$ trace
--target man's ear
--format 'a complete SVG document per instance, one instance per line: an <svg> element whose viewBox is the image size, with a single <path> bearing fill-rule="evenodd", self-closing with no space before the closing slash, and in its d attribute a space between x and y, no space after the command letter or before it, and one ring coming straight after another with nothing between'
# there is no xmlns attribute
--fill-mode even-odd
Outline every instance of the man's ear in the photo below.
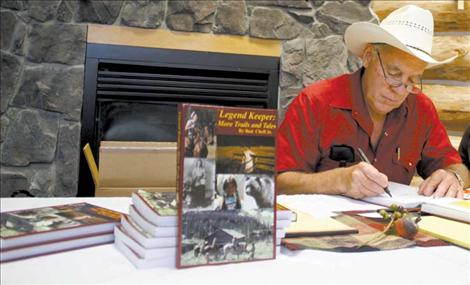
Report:
<svg viewBox="0 0 470 285"><path fill-rule="evenodd" d="M372 44L367 44L367 45L364 50L362 58L363 64L364 67L367 68L371 61L372 61L374 48Z"/></svg>

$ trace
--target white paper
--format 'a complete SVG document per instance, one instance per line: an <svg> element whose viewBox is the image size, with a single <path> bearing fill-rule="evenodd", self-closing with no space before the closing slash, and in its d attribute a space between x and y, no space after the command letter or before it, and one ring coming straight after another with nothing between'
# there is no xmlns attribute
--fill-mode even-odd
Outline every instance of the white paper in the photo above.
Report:
<svg viewBox="0 0 470 285"><path fill-rule="evenodd" d="M296 210L301 211L317 218L330 217L338 215L336 212L359 210L374 210L383 208L383 207L342 196L336 195L306 194L301 195L283 195L277 196L277 202L295 211Z"/></svg>
<svg viewBox="0 0 470 285"><path fill-rule="evenodd" d="M392 198L385 193L378 196L365 198L362 200L372 203L384 206L389 206L393 203L399 206L403 206L405 208L412 208L417 207L424 203L428 201L432 201L435 199L431 196L423 196L418 194L418 188L394 182L389 182L389 189L392 195Z"/></svg>

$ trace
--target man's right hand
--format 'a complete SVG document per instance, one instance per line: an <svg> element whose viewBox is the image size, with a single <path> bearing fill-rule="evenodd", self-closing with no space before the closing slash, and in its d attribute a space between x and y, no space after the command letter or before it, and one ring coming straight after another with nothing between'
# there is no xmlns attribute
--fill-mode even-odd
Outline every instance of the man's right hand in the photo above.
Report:
<svg viewBox="0 0 470 285"><path fill-rule="evenodd" d="M344 172L344 176L343 195L345 195L353 198L360 199L365 197L376 196L384 193L384 189L388 184L388 179L386 175L380 172L373 166L369 164L364 162L360 162L360 163L347 168L343 168Z"/></svg>

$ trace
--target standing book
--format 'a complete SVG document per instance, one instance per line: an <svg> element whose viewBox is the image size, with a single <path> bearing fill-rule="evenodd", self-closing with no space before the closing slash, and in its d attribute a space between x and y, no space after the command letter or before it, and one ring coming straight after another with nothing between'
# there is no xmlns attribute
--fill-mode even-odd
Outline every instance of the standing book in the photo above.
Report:
<svg viewBox="0 0 470 285"><path fill-rule="evenodd" d="M178 134L178 235L177 268L271 259L275 258L276 229L275 221L275 135L277 128L277 111L265 109L235 108L199 105L183 104L179 106L178 121L179 125Z"/></svg>

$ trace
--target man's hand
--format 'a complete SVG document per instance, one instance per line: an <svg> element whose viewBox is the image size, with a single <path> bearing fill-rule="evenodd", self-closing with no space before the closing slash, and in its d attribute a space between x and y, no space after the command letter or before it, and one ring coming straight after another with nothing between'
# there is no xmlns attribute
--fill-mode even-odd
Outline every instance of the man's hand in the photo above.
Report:
<svg viewBox="0 0 470 285"><path fill-rule="evenodd" d="M460 183L455 174L449 171L442 169L438 169L422 183L419 187L418 193L422 195L429 196L434 195L434 197L452 197L463 198L463 189Z"/></svg>
<svg viewBox="0 0 470 285"><path fill-rule="evenodd" d="M384 189L388 184L388 180L387 176L380 172L373 166L364 162L360 162L360 163L344 169L346 174L345 181L346 181L345 190L343 194L350 197L358 199L371 196L376 196L384 193Z"/></svg>

